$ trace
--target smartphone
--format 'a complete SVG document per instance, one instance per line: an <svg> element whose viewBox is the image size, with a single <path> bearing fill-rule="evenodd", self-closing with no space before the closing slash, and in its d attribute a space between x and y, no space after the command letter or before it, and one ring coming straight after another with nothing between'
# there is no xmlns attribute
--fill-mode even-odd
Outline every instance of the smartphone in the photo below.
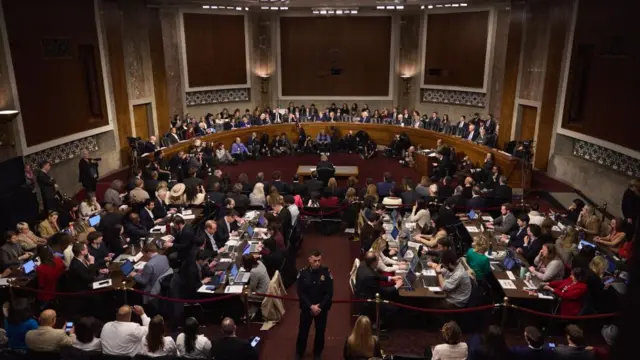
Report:
<svg viewBox="0 0 640 360"><path fill-rule="evenodd" d="M69 333L73 327L74 325L74 323L72 322L67 322L65 325L65 332Z"/></svg>
<svg viewBox="0 0 640 360"><path fill-rule="evenodd" d="M260 339L259 337L255 337L251 343L252 348L253 347L257 347L255 346L259 343Z"/></svg>
<svg viewBox="0 0 640 360"><path fill-rule="evenodd" d="M610 284L616 280L616 278L615 277L611 277L607 279L604 282L604 284Z"/></svg>
<svg viewBox="0 0 640 360"><path fill-rule="evenodd" d="M548 343L548 345L549 349L554 350L556 348L556 344L554 343Z"/></svg>

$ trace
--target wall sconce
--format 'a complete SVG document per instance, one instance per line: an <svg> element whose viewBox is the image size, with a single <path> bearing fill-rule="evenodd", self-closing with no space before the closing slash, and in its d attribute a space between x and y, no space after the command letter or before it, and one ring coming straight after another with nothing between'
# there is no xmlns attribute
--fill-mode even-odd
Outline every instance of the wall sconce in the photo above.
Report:
<svg viewBox="0 0 640 360"><path fill-rule="evenodd" d="M269 92L269 85L270 75L260 75L261 83L261 93L263 93L265 94Z"/></svg>
<svg viewBox="0 0 640 360"><path fill-rule="evenodd" d="M412 76L410 75L401 75L401 78L403 82L403 95L406 96L411 92L411 82Z"/></svg>

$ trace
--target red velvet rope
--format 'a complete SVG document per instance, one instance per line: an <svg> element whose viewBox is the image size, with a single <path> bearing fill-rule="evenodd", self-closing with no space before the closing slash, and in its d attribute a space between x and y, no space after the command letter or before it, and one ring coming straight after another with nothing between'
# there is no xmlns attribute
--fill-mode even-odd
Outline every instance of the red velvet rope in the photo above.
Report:
<svg viewBox="0 0 640 360"><path fill-rule="evenodd" d="M242 295L243 294L227 294L209 298L203 299L186 299L172 298L154 294L149 293L135 289L127 289L139 294L155 298L162 300L173 302L192 303L203 303L214 302L224 300Z"/></svg>
<svg viewBox="0 0 640 360"><path fill-rule="evenodd" d="M571 320L580 320L597 319L615 317L619 314L616 313L597 314L589 315L582 315L578 316L572 315L563 315L551 314L540 312L533 310L527 308L510 305L510 307L514 308L521 311L535 315L558 319Z"/></svg>
<svg viewBox="0 0 640 360"><path fill-rule="evenodd" d="M451 309L435 309L421 308L403 304L389 301L389 303L396 306L410 310L428 313L461 313L474 312L486 310L493 309L499 306L499 305L492 304L483 306L469 308Z"/></svg>
<svg viewBox="0 0 640 360"><path fill-rule="evenodd" d="M320 207L319 209L318 207L319 211L317 212L307 212L303 210L300 210L300 214L308 216L322 216L331 215L337 213L346 209L351 206L351 204L347 204L343 206L329 211L325 211L319 210L324 208Z"/></svg>
<svg viewBox="0 0 640 360"><path fill-rule="evenodd" d="M109 287L93 290L74 292L65 292L47 291L41 290L25 287L14 286L13 288L23 290L29 292L39 293L43 294L61 296L80 296L97 294L109 291L117 290Z"/></svg>
<svg viewBox="0 0 640 360"><path fill-rule="evenodd" d="M270 294L260 293L254 292L256 293L252 293L253 295L266 297L278 299L285 301L296 301L296 302L300 301L299 298L287 297ZM354 299L342 300L338 299L340 300L332 300L333 303L364 303L369 302L369 300L363 299Z"/></svg>

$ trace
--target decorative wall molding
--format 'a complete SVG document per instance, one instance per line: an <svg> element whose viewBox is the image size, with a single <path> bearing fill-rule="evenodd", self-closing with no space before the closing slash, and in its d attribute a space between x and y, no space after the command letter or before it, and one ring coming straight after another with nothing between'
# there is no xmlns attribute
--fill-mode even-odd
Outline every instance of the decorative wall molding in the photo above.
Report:
<svg viewBox="0 0 640 360"><path fill-rule="evenodd" d="M449 90L422 88L421 91L421 102L426 102L469 106L483 108L487 106L487 97L486 93L465 91Z"/></svg>
<svg viewBox="0 0 640 360"><path fill-rule="evenodd" d="M25 157L25 163L30 165L34 169L39 167L40 162L45 161L50 161L52 165L78 157L83 150L94 151L98 151L98 145L97 136L89 136L46 149L38 152L33 153Z"/></svg>
<svg viewBox="0 0 640 360"><path fill-rule="evenodd" d="M210 90L189 92L185 93L187 106L224 103L237 102L243 102L250 101L250 96L251 88L239 88L237 89L232 89Z"/></svg>
<svg viewBox="0 0 640 360"><path fill-rule="evenodd" d="M573 149L573 155L594 162L632 177L639 178L640 176L640 159L635 158L618 152L586 141L575 139Z"/></svg>

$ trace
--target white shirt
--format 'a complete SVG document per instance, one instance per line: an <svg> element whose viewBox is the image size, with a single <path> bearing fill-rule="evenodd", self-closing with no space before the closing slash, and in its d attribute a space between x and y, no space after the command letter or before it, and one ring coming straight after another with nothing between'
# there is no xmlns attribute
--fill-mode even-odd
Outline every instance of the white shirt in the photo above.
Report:
<svg viewBox="0 0 640 360"><path fill-rule="evenodd" d="M144 207L147 212L148 212L151 217L152 220L155 220L153 213L150 209L145 206L146 207Z"/></svg>
<svg viewBox="0 0 640 360"><path fill-rule="evenodd" d="M200 333L196 338L194 349L191 353L186 354L185 343L185 334L181 332L178 336L176 340L176 344L178 352L178 356L188 358L208 358L212 347L210 340Z"/></svg>
<svg viewBox="0 0 640 360"><path fill-rule="evenodd" d="M175 343L173 339L169 336L164 337L164 342L163 347L154 352L149 352L147 340L145 335L142 341L141 348L139 354L151 357L157 357L170 355L174 357L177 353L177 348Z"/></svg>
<svg viewBox="0 0 640 360"><path fill-rule="evenodd" d="M101 351L101 340L97 338L94 337L91 342L87 343L82 343L78 341L75 334L71 334L72 340L72 346L80 350L87 351Z"/></svg>
<svg viewBox="0 0 640 360"><path fill-rule="evenodd" d="M529 224L535 224L539 226L540 226L545 219L545 217L541 215L540 214L538 211L531 211L528 213L529 219L530 219Z"/></svg>
<svg viewBox="0 0 640 360"><path fill-rule="evenodd" d="M294 204L292 204L288 206L288 209L291 215L291 225L295 225L297 218L299 214L299 210L297 206Z"/></svg>
<svg viewBox="0 0 640 360"><path fill-rule="evenodd" d="M100 337L102 344L103 353L110 355L130 356L133 357L140 351L140 346L148 331L148 325L151 319L144 313L141 318L142 325L132 322L128 322L114 321L106 323L103 328Z"/></svg>
<svg viewBox="0 0 640 360"><path fill-rule="evenodd" d="M209 239L210 242L212 246L212 249L217 252L218 250L218 248L215 241L214 234L209 234L205 229L205 233Z"/></svg>
<svg viewBox="0 0 640 360"><path fill-rule="evenodd" d="M465 342L461 342L455 345L445 344L440 344L436 346L433 350L432 355L432 360L466 360L468 355L468 347Z"/></svg>

